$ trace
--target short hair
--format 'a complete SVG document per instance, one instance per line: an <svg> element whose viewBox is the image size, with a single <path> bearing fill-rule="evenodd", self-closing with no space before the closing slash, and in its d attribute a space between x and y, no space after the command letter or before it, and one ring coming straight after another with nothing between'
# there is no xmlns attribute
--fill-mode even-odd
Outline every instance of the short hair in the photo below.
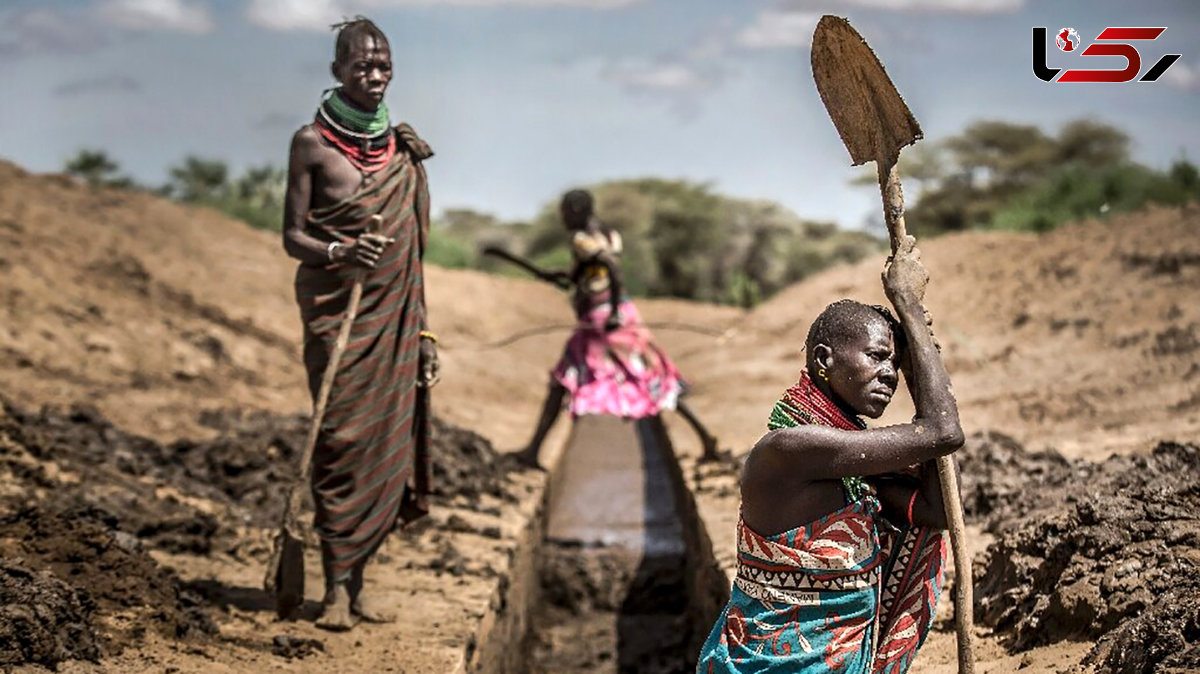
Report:
<svg viewBox="0 0 1200 674"><path fill-rule="evenodd" d="M827 306L813 322L808 332L805 343L806 361L811 362L814 348L819 344L825 344L831 347L842 342L849 336L861 330L871 320L883 320L891 330L898 351L904 347L905 341L904 333L898 321L888 309L879 305L869 305L850 299L842 299Z"/></svg>
<svg viewBox="0 0 1200 674"><path fill-rule="evenodd" d="M361 35L366 35L388 44L387 37L379 27L371 20L361 15L357 15L351 19L332 25L331 29L337 31L335 46L335 62L341 62L348 55L353 39Z"/></svg>
<svg viewBox="0 0 1200 674"><path fill-rule="evenodd" d="M589 218L593 215L594 207L594 199L592 195L589 191L582 189L573 189L564 194L561 201L561 209L565 215L569 215L585 219Z"/></svg>

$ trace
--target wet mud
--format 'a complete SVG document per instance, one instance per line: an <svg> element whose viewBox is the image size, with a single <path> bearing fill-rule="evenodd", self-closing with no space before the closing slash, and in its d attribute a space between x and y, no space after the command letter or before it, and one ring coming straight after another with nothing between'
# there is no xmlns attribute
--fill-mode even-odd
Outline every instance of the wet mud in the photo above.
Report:
<svg viewBox="0 0 1200 674"><path fill-rule="evenodd" d="M973 436L961 456L964 496L969 516L997 537L975 564L976 619L1004 636L1003 643L1014 652L1065 640L1097 641L1086 661L1102 672L1147 672L1200 668L1200 445L1164 442L1147 455L1114 456L1100 462L1067 459L1052 452L1029 454L1010 438L996 433Z"/></svg>
<svg viewBox="0 0 1200 674"><path fill-rule="evenodd" d="M54 512L32 507L0 517L0 566L4 571L4 602L0 609L0 630L13 630L17 639L0 638L0 662L16 663L29 661L49 665L68 658L94 659L101 655L112 655L139 641L151 630L172 639L201 638L217 633L217 627L201 605L201 598L187 591L175 575L155 562L137 539L114 529L108 516L97 511L81 510Z"/></svg>
<svg viewBox="0 0 1200 674"><path fill-rule="evenodd" d="M151 550L199 556L221 552L263 559L259 532L277 524L281 487L289 482L307 430L307 418L258 412L210 411L201 415L200 423L214 431L215 438L162 444L118 429L94 409L84 405L28 411L0 397L0 665L35 663L50 667L66 659L97 660L141 643L150 632L172 640L211 640L219 633L212 616L221 609L202 583L185 583L150 555ZM509 467L482 436L434 419L433 436L434 501L473 501L485 493L511 499L506 487ZM307 658L323 650L320 641L287 639L271 646L281 659Z"/></svg>
<svg viewBox="0 0 1200 674"><path fill-rule="evenodd" d="M668 436L658 418L629 423L616 418L583 418L577 421L569 446L552 481L546 537L540 561L541 598L529 639L532 654L527 671L539 673L568 672L664 674L694 670L699 645L716 609L725 599L724 577L717 572L706 537L702 541L694 505L685 491Z"/></svg>

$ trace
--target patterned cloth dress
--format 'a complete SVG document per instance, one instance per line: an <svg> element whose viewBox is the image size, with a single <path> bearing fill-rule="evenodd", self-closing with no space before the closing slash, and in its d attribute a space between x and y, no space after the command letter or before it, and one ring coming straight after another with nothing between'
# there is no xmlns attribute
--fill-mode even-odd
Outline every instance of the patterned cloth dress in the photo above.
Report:
<svg viewBox="0 0 1200 674"><path fill-rule="evenodd" d="M382 234L394 239L374 268L364 274L361 303L332 386L313 457L312 490L316 513L314 526L329 557L329 580L347 581L353 567L371 555L393 528L426 514L430 469L428 450L420 441L419 424L415 423L420 331L426 327L422 257L429 228L429 194L423 161L433 153L408 125L400 124L393 131L397 149L366 186L341 202L310 212L306 231L323 241L353 242L376 214L382 217ZM349 302L356 270L344 264L300 265L295 276L295 292L304 326L304 359L314 403Z"/></svg>
<svg viewBox="0 0 1200 674"><path fill-rule="evenodd" d="M598 259L604 252L615 258L621 253L622 243L619 233L578 231L571 239L577 282L574 300L578 323L551 375L570 393L570 411L572 415L601 414L632 418L645 418L675 407L684 383L674 365L662 350L656 346L635 305L627 299L619 300L620 328L607 332L605 324L611 312L611 281L608 270Z"/></svg>
<svg viewBox="0 0 1200 674"><path fill-rule="evenodd" d="M898 530L880 516L880 504L871 485L859 478L844 478L846 505L816 520L777 535L761 536L739 519L737 535L737 573L730 599L702 648L696 672L703 674L812 674L829 672L900 674L907 671L930 628L942 582L947 553L944 533L916 526ZM849 431L865 428L859 419L845 417L803 372L800 381L786 392L771 413L770 429L818 423Z"/></svg>

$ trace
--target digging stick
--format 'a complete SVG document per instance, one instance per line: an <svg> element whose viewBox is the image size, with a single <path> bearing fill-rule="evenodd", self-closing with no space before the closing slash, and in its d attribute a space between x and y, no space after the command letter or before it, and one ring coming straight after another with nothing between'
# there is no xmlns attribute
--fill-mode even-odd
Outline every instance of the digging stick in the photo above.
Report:
<svg viewBox="0 0 1200 674"><path fill-rule="evenodd" d="M893 256L906 235L903 196L896 165L902 148L919 140L922 134L918 124L874 53L858 33L842 18L826 15L820 21L814 34L811 54L814 79L825 106L851 156L853 165L875 161L885 217ZM937 463L955 563L955 611L959 674L974 674L973 638L973 600L971 562L953 457L943 456Z"/></svg>
<svg viewBox="0 0 1200 674"><path fill-rule="evenodd" d="M496 246L488 246L482 249L483 254L497 257L511 263L532 274L542 280L551 283L564 290L568 289L571 284L565 277L547 272L526 259L516 255Z"/></svg>
<svg viewBox="0 0 1200 674"><path fill-rule="evenodd" d="M264 589L275 597L277 616L286 619L292 618L304 601L304 569L302 533L298 517L302 503L303 490L310 477L312 458L334 379L342 356L346 348L362 296L364 271L355 269L355 276L346 310L331 354L322 377L311 422L295 479L286 491L285 507L280 530L276 536L264 581ZM377 235L382 224L382 217L374 214L369 221L366 232Z"/></svg>
<svg viewBox="0 0 1200 674"><path fill-rule="evenodd" d="M936 459L949 530L954 559L955 575L955 590L954 597L959 670L961 674L974 674L973 598L973 581L970 549L966 534L965 523L959 490L958 477L953 457L948 455ZM883 162L877 164L880 187L893 255L906 235L902 190L894 160L887 168Z"/></svg>

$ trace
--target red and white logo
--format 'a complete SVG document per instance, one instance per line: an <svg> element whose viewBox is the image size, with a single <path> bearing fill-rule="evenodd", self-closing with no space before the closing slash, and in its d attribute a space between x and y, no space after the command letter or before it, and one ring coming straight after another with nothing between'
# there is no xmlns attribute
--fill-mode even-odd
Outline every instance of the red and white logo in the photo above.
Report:
<svg viewBox="0 0 1200 674"><path fill-rule="evenodd" d="M1081 41L1075 28L1062 28L1055 36L1055 45L1064 53L1078 54L1083 57L1096 56L1117 56L1125 59L1125 67L1116 69L1074 69L1050 68L1047 64L1047 48L1048 36L1046 27L1033 27L1033 69L1035 76L1047 82L1062 83L1078 82L1085 83L1121 83L1133 81L1141 71L1141 53L1129 41L1154 41L1166 31L1167 27L1106 27L1095 39L1093 43L1080 51ZM1178 54L1166 54L1161 57L1139 78L1138 82L1154 82L1182 55Z"/></svg>
<svg viewBox="0 0 1200 674"><path fill-rule="evenodd" d="M1058 48L1062 51L1067 52L1071 52L1076 50L1080 42L1077 31L1073 28L1062 28L1056 35L1056 43Z"/></svg>

